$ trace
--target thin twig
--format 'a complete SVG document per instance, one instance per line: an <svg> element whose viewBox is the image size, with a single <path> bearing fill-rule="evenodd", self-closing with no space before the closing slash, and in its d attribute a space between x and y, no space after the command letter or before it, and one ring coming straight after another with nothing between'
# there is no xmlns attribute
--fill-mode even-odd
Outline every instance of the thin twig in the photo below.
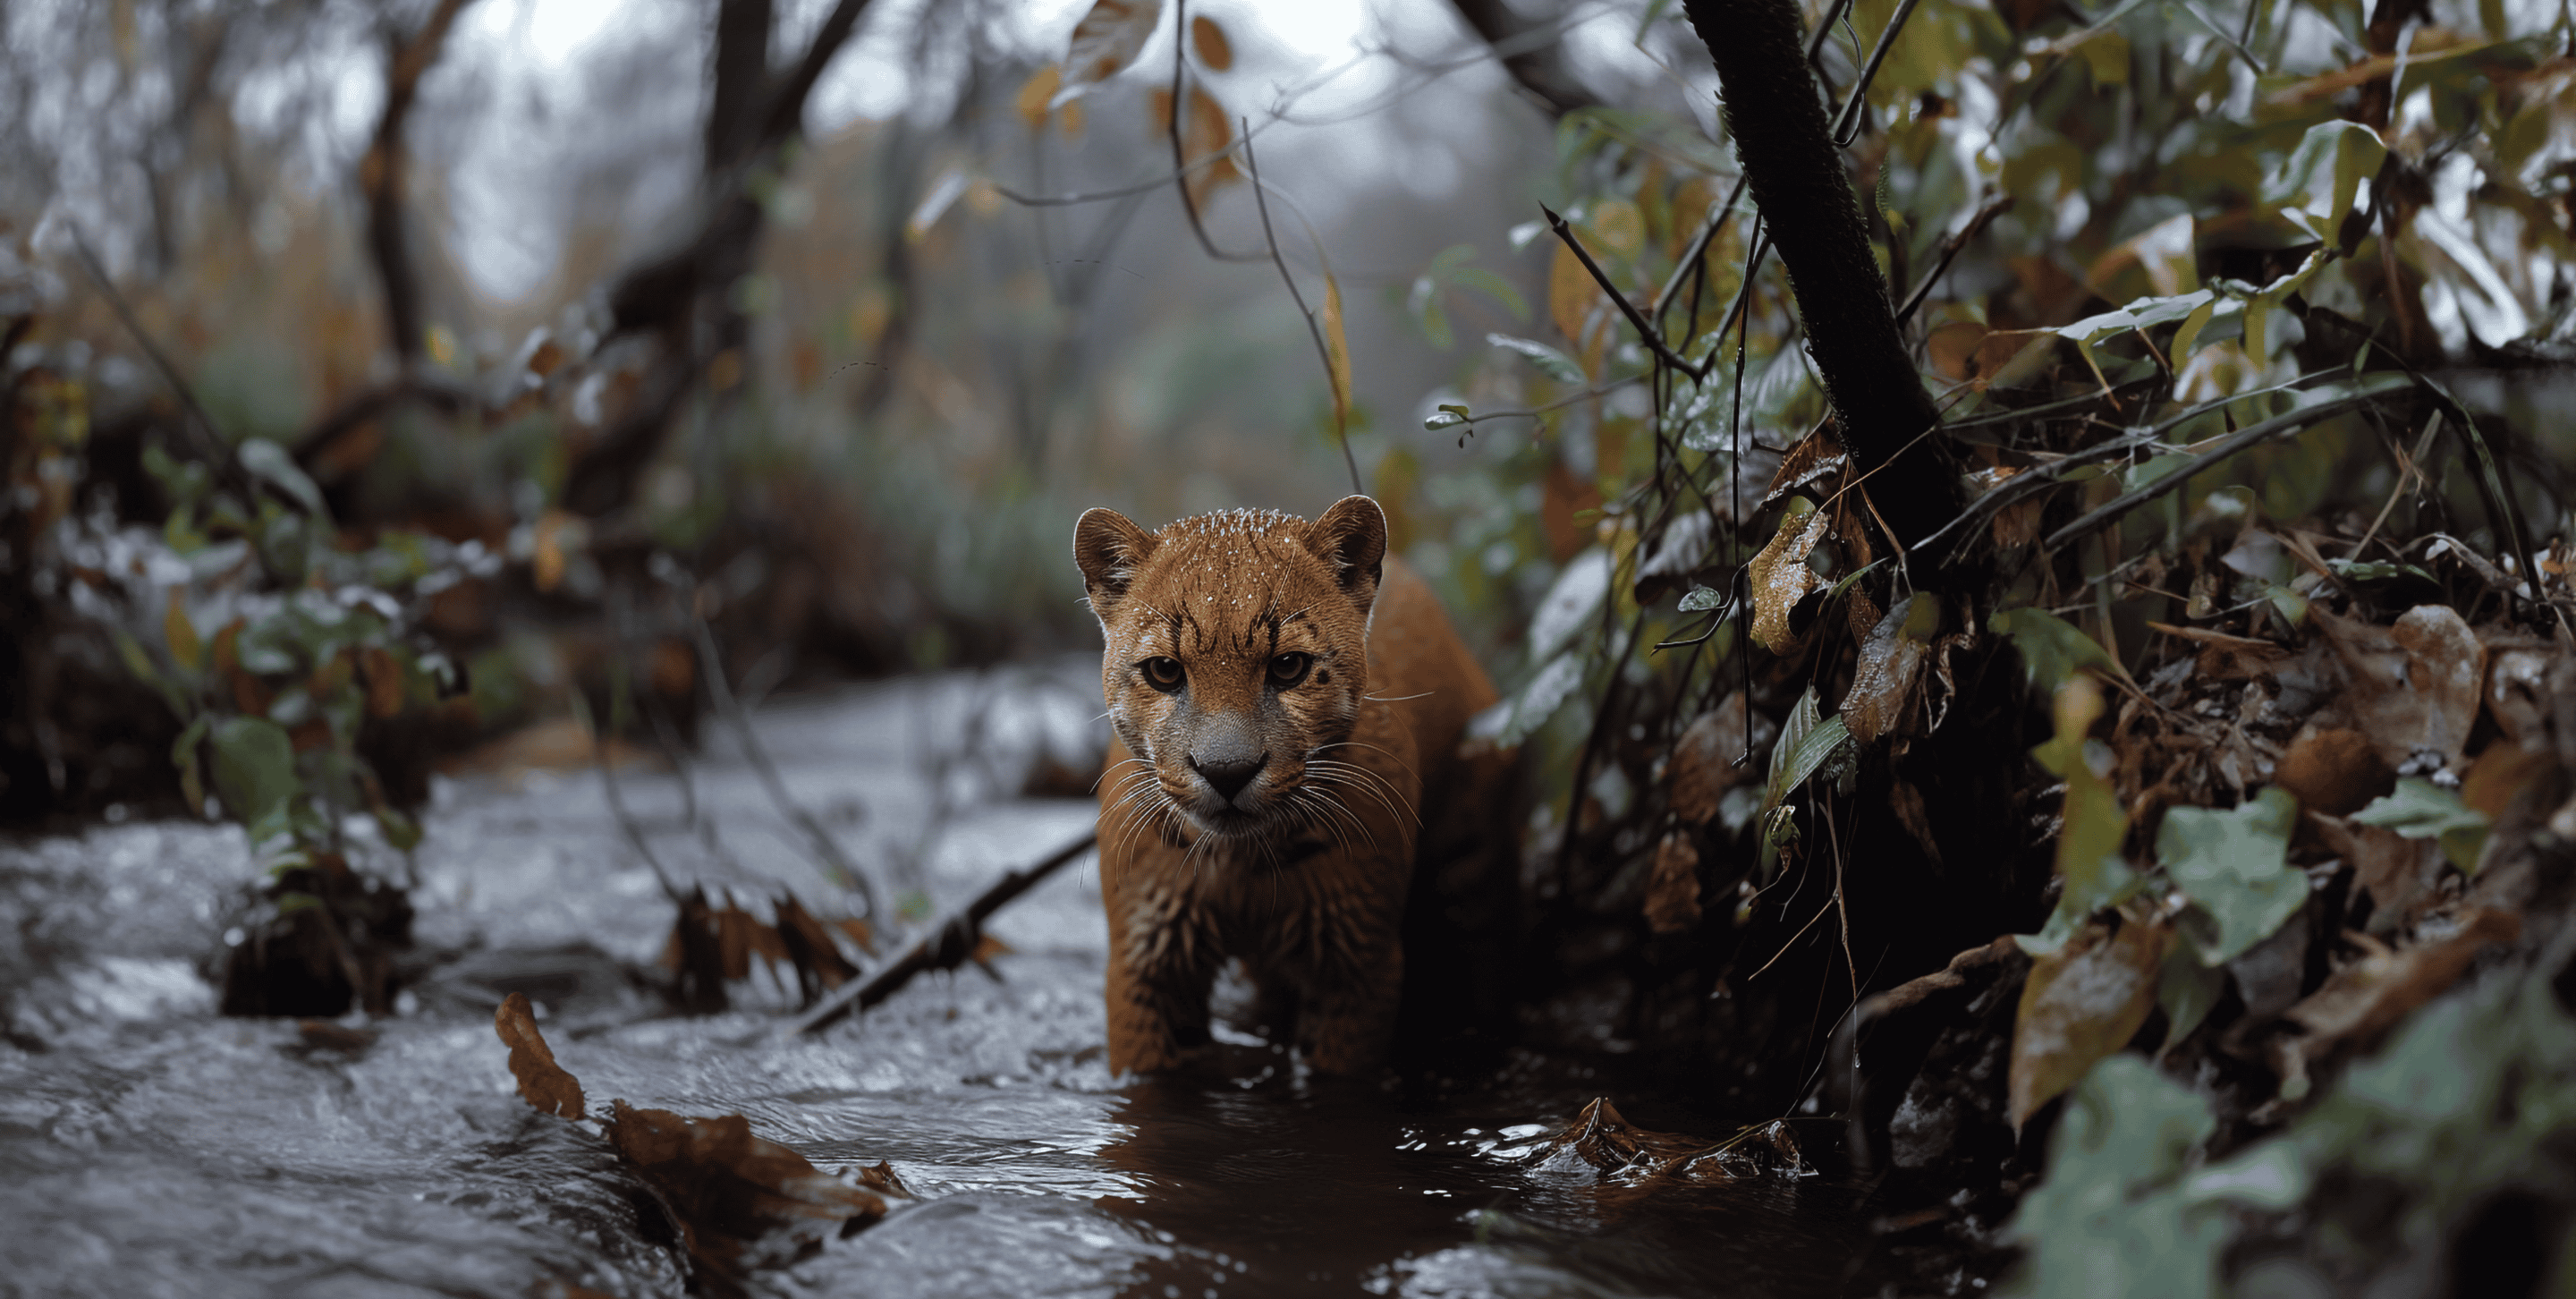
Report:
<svg viewBox="0 0 2576 1299"><path fill-rule="evenodd" d="M2238 431L2181 467L2090 512L2047 537L2042 547L2050 552L2116 522L2134 509L2182 487L2194 476L2262 442L2376 400L2381 394L2365 393L2326 400L2270 419Z"/></svg>
<svg viewBox="0 0 2576 1299"><path fill-rule="evenodd" d="M1903 0L1876 43L1866 63L1850 90L1832 127L1831 135L1837 147L1847 147L1856 135L1859 111L1864 102L1867 90L1901 30L1918 4L1920 0Z"/></svg>
<svg viewBox="0 0 2576 1299"><path fill-rule="evenodd" d="M1988 200L1959 232L1946 241L1932 268L1909 294L1895 314L1896 323L1902 328L1924 302L1960 252L1997 216L2012 206L2015 200L2007 195Z"/></svg>
<svg viewBox="0 0 2576 1299"><path fill-rule="evenodd" d="M1574 252L1581 264L1622 313L1647 347L1666 364L1697 379L1705 375L1706 368L1686 361L1665 344L1658 331L1618 289L1591 256L1562 217L1542 203L1541 210L1554 233Z"/></svg>
<svg viewBox="0 0 2576 1299"><path fill-rule="evenodd" d="M141 323L129 302L110 280L82 231L75 226L72 230L73 247L88 276L194 420L197 432L214 470L246 493L253 490L249 479L186 379Z"/></svg>
<svg viewBox="0 0 2576 1299"><path fill-rule="evenodd" d="M1191 184L1184 144L1182 121L1186 111L1186 95L1189 89L1185 56L1189 41L1186 0L1175 0L1176 17L1170 113L1166 121L1175 171L1174 181L1191 229L1204 251L1211 259L1227 262L1256 262L1263 259L1259 254L1229 254L1219 249L1204 228Z"/></svg>
<svg viewBox="0 0 2576 1299"><path fill-rule="evenodd" d="M980 941L982 923L1005 905L1094 848L1098 835L1088 834L1032 867L1007 873L970 903L966 910L914 944L903 956L861 985L847 985L796 1021L786 1032L791 1035L819 1032L851 1014L878 1005L917 975L930 969L952 969L972 957Z"/></svg>
<svg viewBox="0 0 2576 1299"><path fill-rule="evenodd" d="M577 691L571 696L575 710L593 740L595 764L599 770L605 796L613 815L629 844L648 865L665 895L676 906L684 906L685 899L647 841L640 826L624 802L614 772L615 761L607 733L591 715L585 698Z"/></svg>
<svg viewBox="0 0 2576 1299"><path fill-rule="evenodd" d="M1250 144L1249 119L1241 119L1245 129L1242 145L1268 252L1308 326L1311 338L1326 371L1328 386L1338 388L1340 380L1336 373L1331 353L1314 312L1309 309L1282 256L1266 204L1265 190L1258 173L1257 160ZM1367 494L1350 443L1348 428L1339 429L1339 439L1355 494Z"/></svg>
<svg viewBox="0 0 2576 1299"><path fill-rule="evenodd" d="M734 728L759 778L783 815L802 831L837 883L857 894L865 907L865 919L876 920L881 912L872 882L843 852L823 826L792 798L728 682L718 649L706 620L696 612L694 586L682 586L680 595L689 602L689 612L712 700Z"/></svg>
<svg viewBox="0 0 2576 1299"><path fill-rule="evenodd" d="M1458 424L1441 426L1443 430L1454 428L1466 428L1483 421L1507 418L1532 418L1618 390L1650 377L1650 372L1632 375L1598 384L1554 401L1530 408L1487 412L1463 417Z"/></svg>

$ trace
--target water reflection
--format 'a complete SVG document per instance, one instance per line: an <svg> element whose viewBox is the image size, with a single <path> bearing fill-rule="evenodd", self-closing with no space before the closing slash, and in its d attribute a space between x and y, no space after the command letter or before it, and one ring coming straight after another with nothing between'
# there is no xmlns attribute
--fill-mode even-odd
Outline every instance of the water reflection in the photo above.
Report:
<svg viewBox="0 0 2576 1299"><path fill-rule="evenodd" d="M1604 1198L1588 1180L1524 1167L1514 1157L1607 1089L1647 1127L1722 1130L1569 1062L1520 1057L1497 1083L1424 1107L1387 1088L1307 1078L1240 1033L1196 1076L1123 1083L1102 1062L1100 899L1090 871L1068 871L998 918L1000 983L974 972L924 978L878 1009L815 1040L777 1037L785 989L755 990L729 1015L671 1019L634 975L656 955L670 913L641 865L628 859L594 784L554 777L517 788L463 785L445 793L423 854L425 970L396 1018L308 1033L287 1022L218 1020L197 971L220 946L221 901L250 874L236 831L134 823L0 847L0 926L26 940L0 952L8 1031L0 1077L0 1290L49 1295L522 1295L555 1280L618 1296L678 1295L684 1279L661 1212L587 1130L535 1113L513 1095L490 1013L509 991L529 993L558 1057L592 1096L705 1116L733 1112L833 1172L886 1159L922 1200L755 1286L780 1295L1107 1296L1702 1294L1790 1296L1836 1292L1857 1238L1848 1191L1825 1180L1757 1180L1648 1197ZM880 689L769 718L799 798L866 798L868 852L922 839L911 767L883 738L907 695ZM1087 804L991 801L922 859L922 887L943 907L1088 828ZM717 760L698 773L698 800L725 823L743 888L814 887L790 840L751 831L771 812L749 775ZM634 777L626 796L682 860L689 847L669 778Z"/></svg>

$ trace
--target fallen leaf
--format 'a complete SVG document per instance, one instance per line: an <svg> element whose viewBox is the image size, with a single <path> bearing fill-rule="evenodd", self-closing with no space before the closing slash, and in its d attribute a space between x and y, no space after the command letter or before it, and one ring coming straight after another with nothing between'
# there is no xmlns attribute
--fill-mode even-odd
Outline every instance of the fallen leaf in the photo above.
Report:
<svg viewBox="0 0 2576 1299"><path fill-rule="evenodd" d="M1689 836L1678 831L1665 835L1656 849L1643 912L1653 933L1664 934L1681 933L1696 927L1702 918L1698 873L1699 855Z"/></svg>
<svg viewBox="0 0 2576 1299"><path fill-rule="evenodd" d="M2225 965L2274 932L2303 906L2309 891L2305 873L2286 864L2287 845L2298 816L2297 798L2275 786L2230 811L2178 806L2166 811L2156 839L2156 852L2173 884L2193 900L2194 908L2185 913L2181 926L2206 966Z"/></svg>
<svg viewBox="0 0 2576 1299"><path fill-rule="evenodd" d="M2489 944L2514 941L2521 934L2521 921L2510 912L2478 907L2462 918L2460 928L2448 937L2393 950L2382 948L2335 971L2318 990L2290 1008L2283 1017L2302 1033L2273 1039L2270 1061L2282 1081L2281 1094L2292 1101L2306 1094L2311 1067L2348 1047L2365 1049L2381 1032L2452 985Z"/></svg>
<svg viewBox="0 0 2576 1299"><path fill-rule="evenodd" d="M1699 1182L1731 1180L1768 1171L1800 1176L1806 1171L1798 1144L1785 1123L1776 1121L1744 1128L1725 1141L1713 1142L1689 1135L1640 1129L1624 1118L1607 1097L1589 1102L1571 1124L1522 1159L1524 1166L1541 1173L1572 1173L1592 1182L1644 1186L1671 1180Z"/></svg>
<svg viewBox="0 0 2576 1299"><path fill-rule="evenodd" d="M2431 769L2460 770L2465 744L2478 713L2484 679L2484 648L2457 613L2445 606L2425 605L2409 610L2389 629L2312 608L2311 613L2344 666L2348 683L2347 702L2360 728L2392 769L2409 775Z"/></svg>
<svg viewBox="0 0 2576 1299"><path fill-rule="evenodd" d="M2403 923L2410 908L2430 889L2440 865L2432 855L2433 845L2421 840L2410 840L2385 827L2357 823L2348 818L2311 816L2310 821L2329 850L2355 868L2355 881L2369 896L2373 908L2368 928L2373 932L2389 932Z"/></svg>
<svg viewBox="0 0 2576 1299"><path fill-rule="evenodd" d="M1705 825L1717 817L1726 792L1755 778L1756 763L1737 766L1734 759L1747 752L1761 753L1776 737L1776 726L1766 717L1754 715L1748 732L1745 696L1739 690L1690 724L1676 741L1668 770L1670 783L1669 807L1688 825Z"/></svg>
<svg viewBox="0 0 2576 1299"><path fill-rule="evenodd" d="M1755 641L1775 654L1785 656L1794 650L1800 638L1792 632L1791 611L1807 596L1827 586L1826 580L1807 565L1807 556L1824 537L1830 522L1829 515L1811 508L1800 513L1794 505L1782 519L1774 536L1748 564L1752 600L1755 607L1752 634Z"/></svg>
<svg viewBox="0 0 2576 1299"><path fill-rule="evenodd" d="M2337 817L2351 814L2392 789L2395 777L2365 734L2348 728L2320 728L2310 723L2294 736L2276 767L2275 783L2295 796L2302 807Z"/></svg>
<svg viewBox="0 0 2576 1299"><path fill-rule="evenodd" d="M2467 807L2457 795L2426 780L2411 777L2400 779L2392 793L2376 800L2350 818L2360 824L2387 828L2408 839L2436 838L2447 858L2464 872L2474 872L2490 825L2489 817Z"/></svg>
<svg viewBox="0 0 2576 1299"><path fill-rule="evenodd" d="M725 1275L788 1262L818 1249L824 1236L871 1223L884 1216L887 1202L878 1194L821 1172L796 1151L752 1134L748 1119L738 1114L702 1120L662 1110L636 1108L618 1099L604 1125L612 1145L656 1191L680 1223L693 1258Z"/></svg>
<svg viewBox="0 0 2576 1299"><path fill-rule="evenodd" d="M2065 781L2055 868L2062 885L2059 903L2040 933L2019 939L2022 948L2034 956L2058 951L2096 912L2126 900L2140 888L2143 878L2128 865L2124 854L2129 821L2106 777L2108 749L2087 736L2103 707L2099 689L2088 676L2075 675L2057 690L2053 705L2056 738L2031 750L2035 761Z"/></svg>
<svg viewBox="0 0 2576 1299"><path fill-rule="evenodd" d="M523 992L511 992L494 1016L496 1033L509 1049L508 1065L518 1085L519 1094L539 1111L573 1119L582 1118L585 1103L581 1085L572 1074L560 1067L536 1025L530 1001Z"/></svg>
<svg viewBox="0 0 2576 1299"><path fill-rule="evenodd" d="M2080 1081L2095 1063L2125 1047L2155 1006L2161 966L2174 932L2163 924L2130 919L2112 933L2100 922L2090 926L2059 951L2034 957L2017 1012L2008 1083L2009 1118L2017 1132L2040 1107Z"/></svg>
<svg viewBox="0 0 2576 1299"><path fill-rule="evenodd" d="M2549 681L2552 659L2544 650L2522 647L2496 649L2490 655L2485 694L2486 708L2510 742L2525 749L2549 748L2553 692Z"/></svg>
<svg viewBox="0 0 2576 1299"><path fill-rule="evenodd" d="M841 953L825 926L806 911L793 896L782 895L776 903L776 933L789 964L796 970L803 999L809 1006L820 994L856 977L859 972Z"/></svg>
<svg viewBox="0 0 2576 1299"><path fill-rule="evenodd" d="M2546 748L2532 749L2508 741L2489 744L2464 774L2459 792L2462 805L2493 820L2501 820L2515 799L2534 782L2552 771L2557 766L2555 754Z"/></svg>

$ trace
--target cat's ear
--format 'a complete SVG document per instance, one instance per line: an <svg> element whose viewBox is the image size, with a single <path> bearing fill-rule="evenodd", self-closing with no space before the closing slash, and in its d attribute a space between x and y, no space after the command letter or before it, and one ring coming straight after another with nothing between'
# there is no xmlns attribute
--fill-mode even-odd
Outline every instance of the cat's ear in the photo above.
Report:
<svg viewBox="0 0 2576 1299"><path fill-rule="evenodd" d="M1377 502L1365 495L1353 495L1338 501L1311 525L1308 534L1309 549L1334 568L1336 581L1364 616L1370 610L1381 579L1387 532L1386 517Z"/></svg>
<svg viewBox="0 0 2576 1299"><path fill-rule="evenodd" d="M1155 546L1155 538L1119 512L1097 507L1082 514L1074 533L1074 558L1082 573L1093 611L1105 623L1112 609L1126 594L1136 573Z"/></svg>

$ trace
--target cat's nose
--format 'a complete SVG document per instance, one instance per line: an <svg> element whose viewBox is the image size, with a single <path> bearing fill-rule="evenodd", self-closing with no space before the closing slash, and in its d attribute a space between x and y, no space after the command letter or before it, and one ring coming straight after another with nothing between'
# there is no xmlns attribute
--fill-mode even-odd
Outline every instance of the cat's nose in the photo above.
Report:
<svg viewBox="0 0 2576 1299"><path fill-rule="evenodd" d="M1202 758L1194 754L1190 760L1193 768L1223 800L1230 804L1266 764L1268 754L1264 752L1249 757L1229 756Z"/></svg>

